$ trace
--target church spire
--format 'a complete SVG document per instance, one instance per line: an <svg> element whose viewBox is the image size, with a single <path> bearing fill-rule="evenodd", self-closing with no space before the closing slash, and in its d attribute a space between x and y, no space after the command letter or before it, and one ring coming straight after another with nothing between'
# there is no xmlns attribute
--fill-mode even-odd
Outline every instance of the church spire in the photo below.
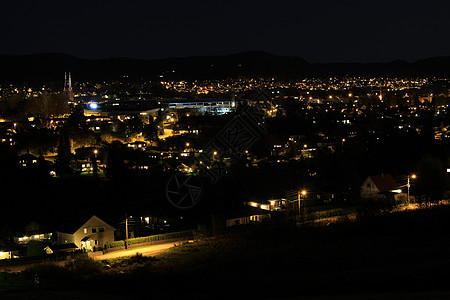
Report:
<svg viewBox="0 0 450 300"><path fill-rule="evenodd" d="M73 92L71 78L71 74L72 73L68 72L68 77L66 72L65 71L65 76L64 87L63 91L68 101L72 102L74 101L74 97Z"/></svg>

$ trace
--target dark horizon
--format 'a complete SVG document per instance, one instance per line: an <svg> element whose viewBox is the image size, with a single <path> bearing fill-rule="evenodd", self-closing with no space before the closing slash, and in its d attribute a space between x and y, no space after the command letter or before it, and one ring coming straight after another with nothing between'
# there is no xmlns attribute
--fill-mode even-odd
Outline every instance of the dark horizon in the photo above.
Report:
<svg viewBox="0 0 450 300"><path fill-rule="evenodd" d="M42 3L26 0L19 5L15 2L4 3L2 9L6 13L0 22L0 32L2 36L2 54L13 55L54 52L63 53L86 59L99 59L111 57L125 57L151 60L178 57L205 56L218 56L257 50L271 53L275 55L300 57L311 63L386 62L398 60L414 61L424 58L450 55L450 42L446 37L449 29L447 17L450 10L450 3L446 1L378 1L376 5L352 0L340 2L325 0L315 2L297 1L284 1L276 3L267 1L207 2L203 0L187 3L177 1L169 3L123 3L116 0L105 3L100 1L78 2L74 5L50 1Z"/></svg>
<svg viewBox="0 0 450 300"><path fill-rule="evenodd" d="M291 58L302 59L307 63L312 65L319 64L386 64L399 62L412 63L425 60L446 58L450 57L450 53L446 55L419 57L416 59L410 59L400 58L384 61L346 61L324 62L320 61L314 62L310 61L306 58L294 55L280 55L262 50L249 50L247 51L242 51L227 53L220 55L213 54L211 55L200 55L172 56L156 58L152 58L124 56L89 57L79 56L64 52L51 51L45 52L33 52L17 54L0 53L0 56L26 57L29 56L52 55L57 55L70 56L77 59L95 61L119 59L139 60L146 61L158 61L182 59L199 58L203 58L226 57L247 54L266 54L272 56Z"/></svg>

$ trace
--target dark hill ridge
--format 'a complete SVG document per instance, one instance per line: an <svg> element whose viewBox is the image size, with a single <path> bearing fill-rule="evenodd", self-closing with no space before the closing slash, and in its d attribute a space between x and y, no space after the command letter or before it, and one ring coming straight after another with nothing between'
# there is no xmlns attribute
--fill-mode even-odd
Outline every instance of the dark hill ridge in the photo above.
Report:
<svg viewBox="0 0 450 300"><path fill-rule="evenodd" d="M78 80L88 80L119 79L126 75L131 79L142 78L149 80L165 78L190 80L197 79L211 79L244 76L274 76L293 77L316 76L337 76L346 75L371 76L450 76L450 57L439 57L420 60L410 63L399 60L387 63L318 63L312 64L299 57L278 56L263 52L245 52L236 54L223 56L205 56L149 60L125 58L112 58L95 60L78 58L70 55L57 53L50 53L14 56L10 55L0 55L0 81L60 81L63 73L70 70Z"/></svg>

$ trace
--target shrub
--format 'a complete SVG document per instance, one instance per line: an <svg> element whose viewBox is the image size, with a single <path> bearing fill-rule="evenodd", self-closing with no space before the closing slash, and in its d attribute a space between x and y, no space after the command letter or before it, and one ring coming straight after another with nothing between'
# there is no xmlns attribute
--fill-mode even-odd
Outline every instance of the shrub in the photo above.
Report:
<svg viewBox="0 0 450 300"><path fill-rule="evenodd" d="M157 261L158 259L154 257L148 256L143 256L142 253L137 253L122 262L128 265L139 264L143 264L150 261Z"/></svg>
<svg viewBox="0 0 450 300"><path fill-rule="evenodd" d="M118 241L108 242L104 245L105 250L106 249L118 247L125 246L125 241L121 240Z"/></svg>
<svg viewBox="0 0 450 300"><path fill-rule="evenodd" d="M67 279L71 277L70 273L67 269L62 266L58 265L54 263L45 262L40 264L36 264L26 268L22 273L25 278L33 280L37 276L41 280L46 281L62 281Z"/></svg>
<svg viewBox="0 0 450 300"><path fill-rule="evenodd" d="M79 255L72 260L68 262L65 266L67 269L75 274L80 275L88 275L97 274L101 272L103 268L103 264L100 262L88 257L87 255Z"/></svg>
<svg viewBox="0 0 450 300"><path fill-rule="evenodd" d="M358 211L361 216L372 216L381 214L386 213L391 211L395 208L397 204L394 199L393 197L385 196L378 196L380 197L370 198L365 200L359 208Z"/></svg>

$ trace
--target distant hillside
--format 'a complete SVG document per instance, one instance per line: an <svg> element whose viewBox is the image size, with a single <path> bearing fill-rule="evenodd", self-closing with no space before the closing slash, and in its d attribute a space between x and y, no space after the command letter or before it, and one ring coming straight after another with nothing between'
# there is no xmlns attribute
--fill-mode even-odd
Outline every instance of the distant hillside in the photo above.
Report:
<svg viewBox="0 0 450 300"><path fill-rule="evenodd" d="M65 71L71 71L76 80L88 80L119 79L126 75L132 79L143 78L148 81L158 78L179 79L191 80L196 79L211 79L244 76L275 76L292 77L315 76L366 75L383 76L387 75L412 76L450 76L450 56L425 59L412 63L401 61L396 61L388 63L353 63L311 64L298 57L277 56L263 52L245 52L237 54L221 56L173 58L154 60L148 60L124 58L114 58L95 60L77 58L66 54L52 53L14 56L8 55L0 55L0 81L60 81Z"/></svg>

